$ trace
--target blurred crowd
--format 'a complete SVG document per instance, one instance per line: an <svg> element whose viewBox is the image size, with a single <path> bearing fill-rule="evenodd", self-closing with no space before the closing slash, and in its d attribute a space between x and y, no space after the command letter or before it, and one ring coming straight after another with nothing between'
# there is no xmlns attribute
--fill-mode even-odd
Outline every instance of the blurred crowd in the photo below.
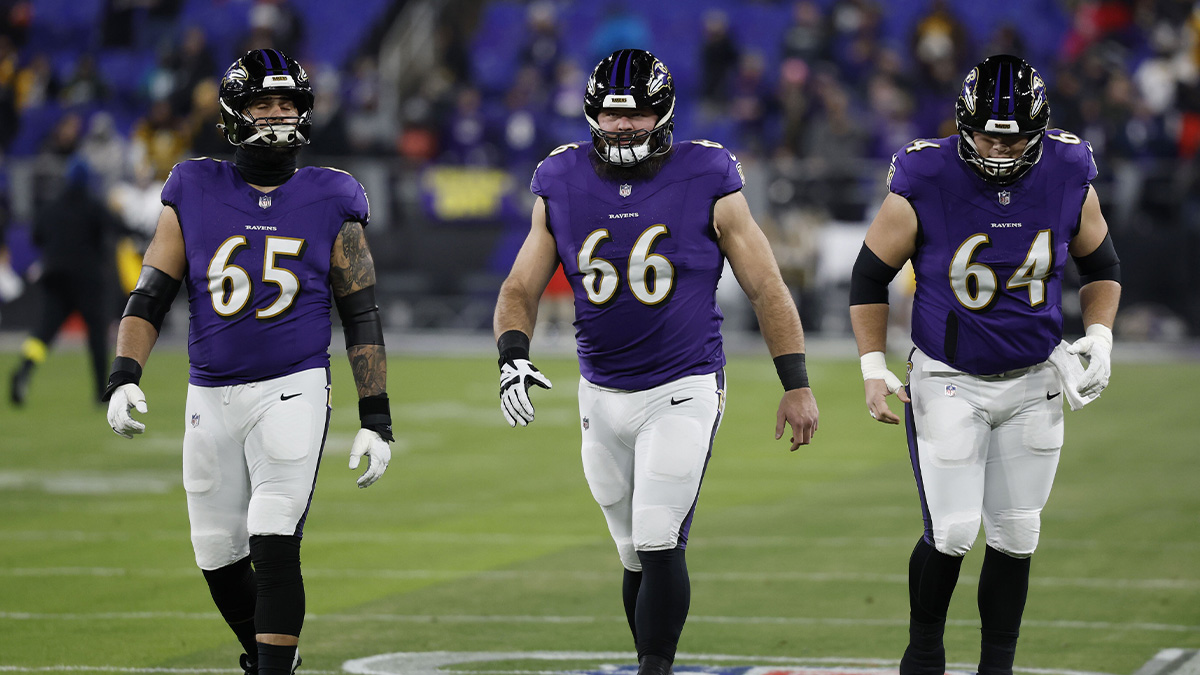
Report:
<svg viewBox="0 0 1200 675"><path fill-rule="evenodd" d="M588 70L614 47L646 44L675 72L680 91L677 130L687 137L711 137L738 151L741 158L820 160L829 174L857 158L885 159L913 138L945 137L954 133L953 102L968 68L994 52L1023 55L1048 78L1053 124L1090 140L1099 158L1107 160L1193 159L1200 144L1200 3L1177 0L1069 0L1013 3L1019 11L1010 20L968 23L957 3L940 0L900 3L871 0L798 0L794 2L704 3L693 51L663 43L663 20L695 18L691 6L647 18L633 3L612 3L588 35L568 34L566 26L581 9L577 3L539 0L522 6L525 24L495 40L468 35L458 20L446 21L439 39L439 67L429 71L420 88L404 100L401 135L421 135L421 142L400 143L401 151L425 160L513 167L538 161L550 147L587 137L580 115L581 92ZM740 15L765 8L787 24L775 44L738 29ZM501 89L477 76L481 63L497 57L485 50L512 50L517 45ZM887 26L898 6L919 6L907 35L898 40ZM1054 43L1034 45L1024 26L1057 19L1063 28L1053 33ZM488 21L486 6L476 28L485 32L504 22ZM672 56L691 51L692 62L671 61Z"/></svg>
<svg viewBox="0 0 1200 675"><path fill-rule="evenodd" d="M628 0L600 3L559 0L507 1L445 0L435 37L433 67L424 68L396 101L385 101L378 43L365 39L341 65L308 58L325 33L289 0L220 0L216 5L248 4L244 34L216 49L212 31L179 20L186 0L105 0L101 43L65 61L56 46L28 40L39 10L30 0L0 1L0 194L24 194L11 181L26 180L39 200L52 197L69 161L85 162L99 192L142 246L160 211L157 192L172 165L189 156L231 157L231 149L216 128L218 79L229 62L249 47L276 46L302 60L312 77L317 97L313 143L306 156L377 157L411 170L443 165L500 168L523 186L536 163L558 144L587 139L580 103L587 74L597 61L617 47L644 46L660 56L675 75L679 96L675 137L714 139L733 149L748 169L761 171L769 210L760 218L778 241L797 223L861 222L870 217L882 181L878 167L910 140L954 134L953 103L967 69L990 53L1022 54L1048 78L1052 123L1091 142L1101 168L1101 196L1117 239L1200 231L1200 3L1193 0L1010 0L999 21L985 4L942 0L715 0L647 6ZM98 68L98 52L149 49L154 58L114 81L112 69ZM33 177L9 175L15 159L35 157ZM1147 295L1191 281L1177 276L1154 280ZM811 265L812 243L800 245L796 268ZM28 207L5 203L5 213L29 220ZM1172 308L1182 315L1200 317L1200 306Z"/></svg>

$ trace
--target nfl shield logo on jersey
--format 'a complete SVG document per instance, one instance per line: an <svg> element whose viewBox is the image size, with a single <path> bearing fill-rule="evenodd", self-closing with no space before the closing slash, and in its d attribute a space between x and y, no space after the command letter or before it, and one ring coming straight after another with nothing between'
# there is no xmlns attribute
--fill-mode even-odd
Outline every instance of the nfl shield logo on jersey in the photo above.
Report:
<svg viewBox="0 0 1200 675"><path fill-rule="evenodd" d="M270 195L261 195L258 201L258 205L261 209L265 209L269 208L272 204L272 199Z"/></svg>
<svg viewBox="0 0 1200 675"><path fill-rule="evenodd" d="M585 417L582 418L582 426L583 430L588 430L590 426L590 422L589 418L585 416Z"/></svg>
<svg viewBox="0 0 1200 675"><path fill-rule="evenodd" d="M632 191L632 186L629 184L622 184L619 189L619 195L623 198L630 196Z"/></svg>
<svg viewBox="0 0 1200 675"><path fill-rule="evenodd" d="M1008 191L1000 191L998 194L998 198L1000 205L1009 205L1011 197L1011 193Z"/></svg>
<svg viewBox="0 0 1200 675"><path fill-rule="evenodd" d="M945 395L948 397L954 397L957 391L957 387L953 384L947 384L945 387Z"/></svg>

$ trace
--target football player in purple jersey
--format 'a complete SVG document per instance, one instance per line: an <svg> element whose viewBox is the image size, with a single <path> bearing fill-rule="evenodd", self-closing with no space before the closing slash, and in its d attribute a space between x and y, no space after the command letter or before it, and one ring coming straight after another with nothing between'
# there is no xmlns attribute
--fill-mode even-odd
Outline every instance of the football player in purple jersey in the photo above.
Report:
<svg viewBox="0 0 1200 675"><path fill-rule="evenodd" d="M791 451L810 442L818 426L818 409L806 375L803 327L767 241L751 215L744 195L740 165L729 151L711 141L672 142L675 95L672 77L662 62L644 50L624 48L601 60L588 80L583 109L593 138L557 148L536 168L531 187L537 197L529 233L500 292L493 322L499 351L501 409L510 426L525 426L535 419L528 387L550 388L550 382L530 361L529 347L540 296L561 260L574 294L577 350L581 374L578 387L583 469L593 496L601 507L624 569L622 598L639 657L639 673L661 675L670 672L690 602L690 584L684 557L689 530L725 402L724 354L715 292L726 258L753 305L785 391L776 412L776 439L791 425Z"/></svg>
<svg viewBox="0 0 1200 675"><path fill-rule="evenodd" d="M1030 559L1038 544L1041 512L1049 495L1064 438L1063 399L1075 409L1098 396L1110 379L1113 323L1121 294L1119 261L1091 181L1097 172L1090 145L1070 132L1048 128L1050 111L1045 82L1034 68L1017 56L999 55L985 59L968 73L956 104L957 136L913 141L894 156L888 178L889 193L870 227L852 273L850 312L860 354L868 411L879 422L899 424L885 399L893 393L904 403L908 442L925 526L909 562L910 639L900 664L901 675L944 674L946 661L943 637L948 608L963 558L975 542L982 522L987 542L977 591L981 626L980 675L1011 675L1028 586ZM910 259L916 276L908 383L904 386L885 364L889 282ZM1082 285L1078 292L1086 335L1072 343L1063 342L1062 280L1068 255L1074 259Z"/></svg>
<svg viewBox="0 0 1200 675"><path fill-rule="evenodd" d="M304 590L300 568L300 544L329 424L331 304L339 310L358 396L361 427L349 453L351 470L366 456L368 467L356 483L367 488L383 474L390 459L391 420L386 388L386 360L380 319L374 296L375 270L364 234L370 211L363 188L350 174L329 168L296 168L297 152L308 140L314 96L306 71L295 61L275 49L250 50L229 67L220 86L221 128L236 149L234 163L202 158L176 164L162 191L163 209L136 288L131 294L118 331L117 352L105 397L109 402L108 421L116 433L130 438L146 429L130 412L148 412L139 379L178 287L186 285L190 307L188 396L184 413L183 473L194 553L218 608L244 648L241 664L245 672L269 675L291 673L299 662L296 649L304 617Z"/></svg>

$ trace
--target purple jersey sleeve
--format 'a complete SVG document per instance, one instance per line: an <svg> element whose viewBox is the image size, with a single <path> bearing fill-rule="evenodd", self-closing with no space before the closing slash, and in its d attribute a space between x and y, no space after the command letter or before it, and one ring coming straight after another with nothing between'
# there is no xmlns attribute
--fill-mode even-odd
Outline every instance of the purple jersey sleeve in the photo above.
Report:
<svg viewBox="0 0 1200 675"><path fill-rule="evenodd" d="M744 189L745 181L741 165L733 153L721 147L720 150L711 153L714 170L722 175L722 180L719 190L720 197Z"/></svg>
<svg viewBox="0 0 1200 675"><path fill-rule="evenodd" d="M339 181L339 186L345 193L343 208L343 215L344 221L357 221L364 226L368 225L370 218L370 211L369 202L364 188L352 175L333 169L335 180Z"/></svg>
<svg viewBox="0 0 1200 675"><path fill-rule="evenodd" d="M924 180L935 180L939 172L943 169L945 153L937 152L920 152L924 150L938 150L956 144L956 137L940 139L916 139L893 155L887 178L887 188L892 192L907 199L913 199L917 187L914 183Z"/></svg>
<svg viewBox="0 0 1200 675"><path fill-rule="evenodd" d="M164 205L168 205L178 208L182 197L182 184L184 180L182 175L187 173L187 169L192 161L201 161L199 160L190 160L187 162L182 162L175 165L169 175L161 191L161 201Z"/></svg>
<svg viewBox="0 0 1200 675"><path fill-rule="evenodd" d="M551 190L550 183L569 177L573 167L582 161L586 163L587 152L578 152L580 148L589 148L589 144L581 142L577 142L562 145L550 152L546 158L536 167L531 180L530 189L538 197L549 198Z"/></svg>

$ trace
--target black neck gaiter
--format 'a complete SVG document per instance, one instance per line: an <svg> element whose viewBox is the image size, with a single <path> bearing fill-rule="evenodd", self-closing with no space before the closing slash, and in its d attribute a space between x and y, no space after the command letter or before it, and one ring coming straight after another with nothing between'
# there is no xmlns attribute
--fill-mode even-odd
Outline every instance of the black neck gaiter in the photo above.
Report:
<svg viewBox="0 0 1200 675"><path fill-rule="evenodd" d="M299 148L287 148L277 149L243 145L236 148L235 155L235 165L242 178L251 185L266 186L278 186L287 181L295 173Z"/></svg>

